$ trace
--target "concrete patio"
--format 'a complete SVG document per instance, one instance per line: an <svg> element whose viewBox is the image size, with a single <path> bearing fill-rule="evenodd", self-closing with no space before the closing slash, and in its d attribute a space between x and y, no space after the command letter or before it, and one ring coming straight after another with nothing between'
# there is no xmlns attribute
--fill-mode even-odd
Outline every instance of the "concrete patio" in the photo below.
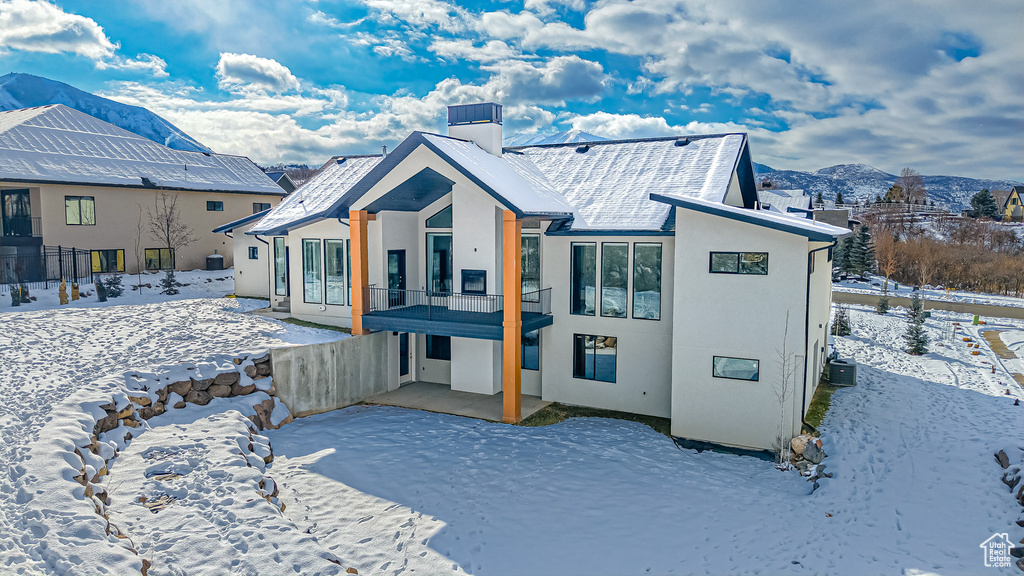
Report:
<svg viewBox="0 0 1024 576"><path fill-rule="evenodd" d="M403 386L396 390L366 398L363 403L370 404L403 407L501 422L503 409L503 397L501 392L490 396L486 395L451 390L450 385L425 382L414 382ZM524 419L551 404L537 397L523 394L522 398L521 411Z"/></svg>

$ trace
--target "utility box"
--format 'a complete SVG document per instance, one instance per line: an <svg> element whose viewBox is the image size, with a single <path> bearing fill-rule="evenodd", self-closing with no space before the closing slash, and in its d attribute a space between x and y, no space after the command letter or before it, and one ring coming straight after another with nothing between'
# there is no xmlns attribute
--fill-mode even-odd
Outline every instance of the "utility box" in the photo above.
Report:
<svg viewBox="0 0 1024 576"><path fill-rule="evenodd" d="M206 271L218 271L224 269L224 256L217 254L207 256L206 261Z"/></svg>
<svg viewBox="0 0 1024 576"><path fill-rule="evenodd" d="M844 387L856 385L856 364L842 360L836 359L829 363L829 381L832 386Z"/></svg>

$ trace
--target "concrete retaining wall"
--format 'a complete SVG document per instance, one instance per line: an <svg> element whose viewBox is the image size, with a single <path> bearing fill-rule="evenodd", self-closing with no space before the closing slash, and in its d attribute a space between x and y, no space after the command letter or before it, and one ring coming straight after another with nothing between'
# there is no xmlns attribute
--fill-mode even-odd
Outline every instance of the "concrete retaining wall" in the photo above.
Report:
<svg viewBox="0 0 1024 576"><path fill-rule="evenodd" d="M1024 319L1024 307L1015 307L984 304L928 300L922 300L925 309L946 310L959 313L976 314L982 316ZM833 302L844 304L859 304L875 306L879 298L879 294L868 294L833 291ZM890 305L909 308L911 299L909 298L890 295Z"/></svg>
<svg viewBox="0 0 1024 576"><path fill-rule="evenodd" d="M296 418L342 408L357 403L372 395L388 391L388 371L389 361L388 332L380 332L367 335L353 337L329 343L274 349L271 355L277 397L282 400Z"/></svg>

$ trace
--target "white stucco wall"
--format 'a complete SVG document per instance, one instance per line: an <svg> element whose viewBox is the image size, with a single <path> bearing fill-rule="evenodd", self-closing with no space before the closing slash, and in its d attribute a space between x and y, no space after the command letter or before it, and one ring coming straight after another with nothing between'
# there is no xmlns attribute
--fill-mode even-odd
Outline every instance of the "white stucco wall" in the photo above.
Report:
<svg viewBox="0 0 1024 576"><path fill-rule="evenodd" d="M775 390L782 378L780 355L785 346L790 375L789 396L785 404L787 431L799 431L799 407L802 396L806 278L808 242L804 237L687 210L677 210L677 242L688 249L677 252L675 272L679 302L675 308L675 332L673 340L672 435L753 449L771 449L783 415ZM709 274L709 260L711 251L768 252L768 275ZM759 382L712 377L713 355L759 360Z"/></svg>
<svg viewBox="0 0 1024 576"><path fill-rule="evenodd" d="M271 288L269 265L270 261L271 247L252 236L245 234L256 222L237 228L232 233L232 239L225 238L225 242L230 243L233 254L235 295L241 297L248 297L269 298ZM257 259L250 259L249 254L250 248L257 248Z"/></svg>
<svg viewBox="0 0 1024 576"><path fill-rule="evenodd" d="M291 315L296 318L328 325L351 327L351 307L346 300L346 305L326 304L326 295L324 249L323 240L349 240L349 228L346 223L341 223L336 219L326 219L292 231L286 237L286 242L289 248L290 294ZM303 280L302 240L306 238L320 240L320 269L321 295L320 302L304 303Z"/></svg>

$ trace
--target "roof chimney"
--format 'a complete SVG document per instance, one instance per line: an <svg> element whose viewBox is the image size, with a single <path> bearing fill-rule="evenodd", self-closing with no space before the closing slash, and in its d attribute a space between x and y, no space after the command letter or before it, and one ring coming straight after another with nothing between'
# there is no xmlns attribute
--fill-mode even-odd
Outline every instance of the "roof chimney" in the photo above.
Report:
<svg viewBox="0 0 1024 576"><path fill-rule="evenodd" d="M479 103L448 106L448 116L449 136L472 141L488 152L500 157L502 153L502 105L494 103Z"/></svg>

